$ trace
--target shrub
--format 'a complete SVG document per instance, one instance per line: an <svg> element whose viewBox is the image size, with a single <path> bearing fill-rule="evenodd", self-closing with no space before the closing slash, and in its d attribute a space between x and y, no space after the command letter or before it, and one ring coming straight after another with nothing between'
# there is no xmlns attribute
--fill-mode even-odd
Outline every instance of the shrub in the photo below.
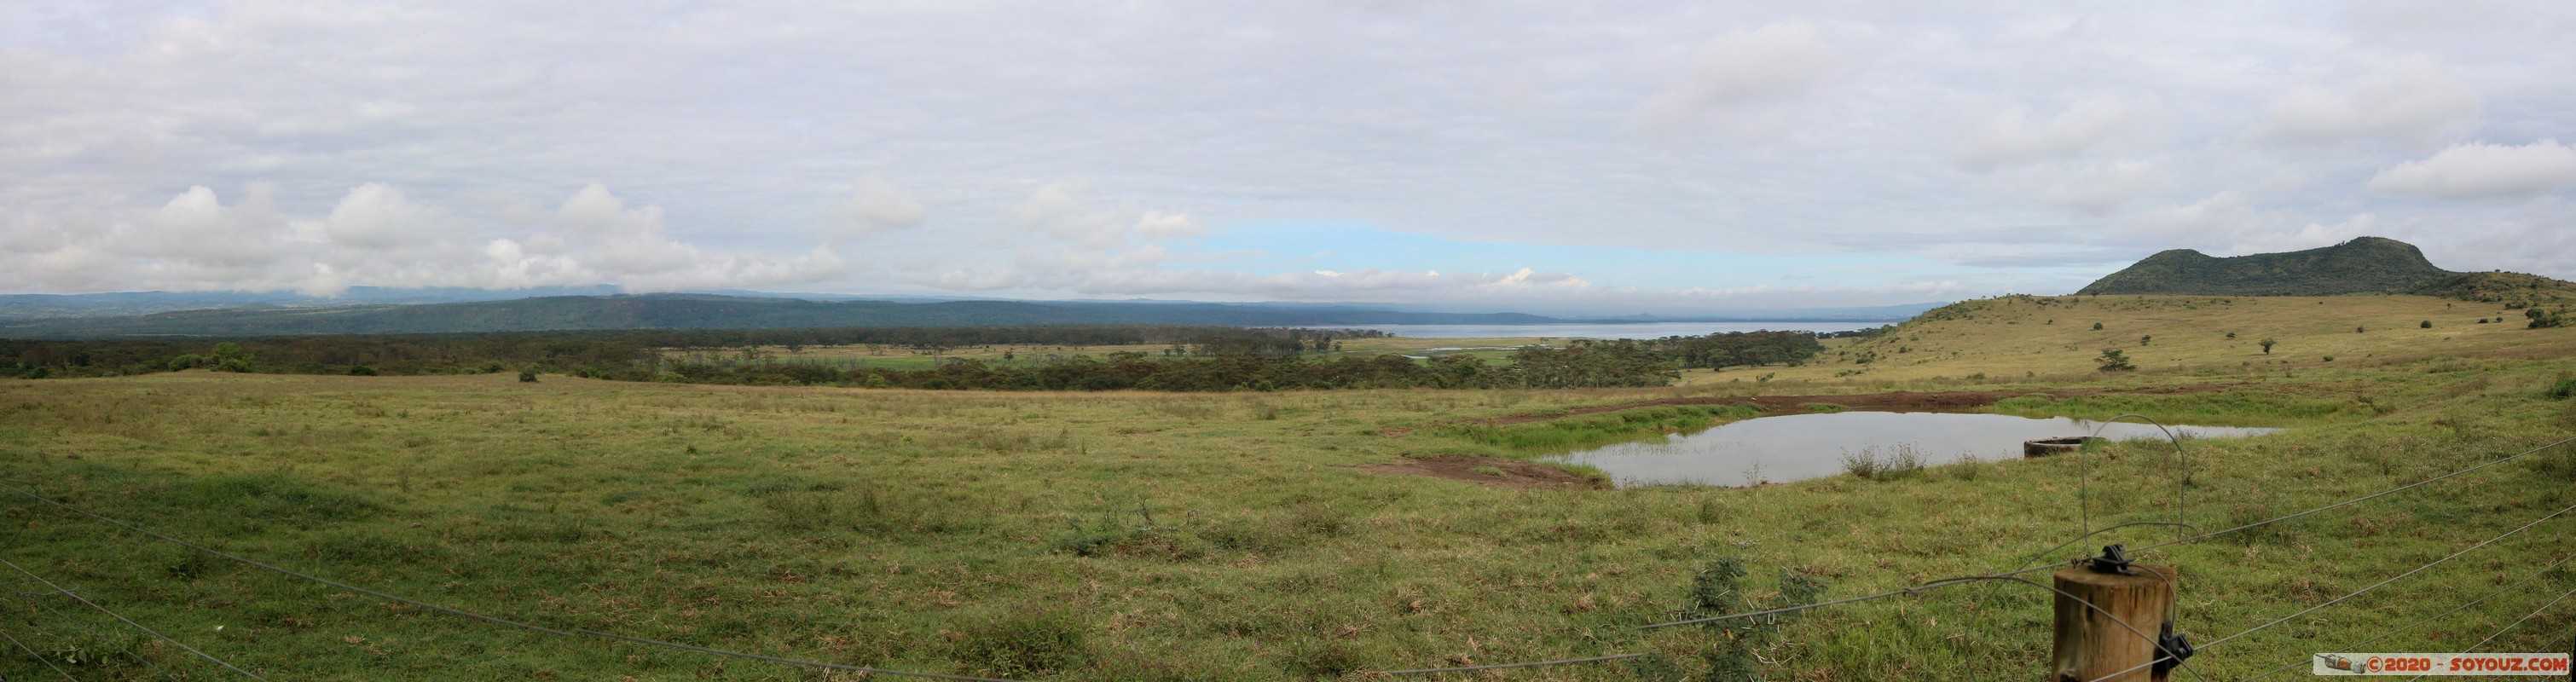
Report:
<svg viewBox="0 0 2576 682"><path fill-rule="evenodd" d="M527 370L522 370L519 374L518 381L525 383L534 383L539 381L537 373L532 369Z"/></svg>
<svg viewBox="0 0 2576 682"><path fill-rule="evenodd" d="M2555 310L2536 308L2527 309L2525 314L2527 318L2532 319L2527 328L2552 328L2564 326L2565 320L2559 311Z"/></svg>
<svg viewBox="0 0 2576 682"><path fill-rule="evenodd" d="M375 369L369 366L361 365L353 365L348 369L347 374L353 376L376 376L380 373Z"/></svg>
<svg viewBox="0 0 2576 682"><path fill-rule="evenodd" d="M2129 371L2137 369L2135 365L2129 362L2124 353L2117 349L2104 349L2101 355L2097 358L2098 370L2103 372L2122 371Z"/></svg>
<svg viewBox="0 0 2576 682"><path fill-rule="evenodd" d="M1064 611L1045 608L1008 609L996 617L963 625L950 653L957 660L984 667L996 675L1007 677L1035 676L1068 671L1084 664L1089 658L1084 625L1076 616Z"/></svg>
<svg viewBox="0 0 2576 682"><path fill-rule="evenodd" d="M2267 337L2257 342L2265 354L2271 353L2272 349L2277 343L2275 339Z"/></svg>
<svg viewBox="0 0 2576 682"><path fill-rule="evenodd" d="M2555 400L2565 400L2576 396L2576 378L2562 378L2543 393L2547 398Z"/></svg>
<svg viewBox="0 0 2576 682"><path fill-rule="evenodd" d="M1347 516L1339 511L1316 503L1310 503L1297 506L1291 511L1289 520L1291 527L1302 533L1320 536L1338 536L1347 532L1350 524Z"/></svg>
<svg viewBox="0 0 2576 682"><path fill-rule="evenodd" d="M2433 324L2428 320L2424 320L2419 323L2419 328L2425 329L2429 329L2433 327Z"/></svg>
<svg viewBox="0 0 2576 682"><path fill-rule="evenodd" d="M2103 323L2097 322L2090 327L2094 330L2100 330L2104 329Z"/></svg>

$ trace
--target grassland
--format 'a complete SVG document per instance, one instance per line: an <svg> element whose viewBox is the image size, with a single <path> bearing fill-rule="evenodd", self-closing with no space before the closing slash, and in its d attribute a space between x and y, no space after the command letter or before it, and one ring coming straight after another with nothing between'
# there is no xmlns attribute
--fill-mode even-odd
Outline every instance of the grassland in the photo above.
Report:
<svg viewBox="0 0 2576 682"><path fill-rule="evenodd" d="M1936 466L1903 476L1841 477L1754 488L1518 489L1369 470L1429 457L1531 458L1560 448L1744 416L1742 410L1651 408L1476 430L1414 427L1668 398L1902 390L2193 387L2191 392L2010 399L1997 410L2082 416L2122 414L2296 427L2278 436L2191 444L2188 520L2208 528L2233 525L2376 492L2576 434L2576 408L2547 391L2576 372L2576 332L2469 322L2495 312L2406 297L2192 300L2105 296L2077 302L1986 301L1841 350L1841 364L1730 370L1661 390L1057 394L667 385L508 376L338 377L179 373L104 379L0 381L0 475L76 504L253 557L384 591L515 618L766 654L905 669L1051 679L1190 680L1369 678L1366 671L1652 651L1692 673L1722 633L1633 628L1689 614L1694 574L1725 556L1751 567L1749 602L1770 600L1781 570L1825 581L1827 599L2008 567L2081 533L2074 459ZM284 679L848 679L772 664L514 631L276 577L13 500L0 504L0 556L223 659ZM2183 569L2180 629L2205 642L2352 591L2576 503L2576 455L2563 448L2379 500L2146 556ZM2034 589L1958 588L1810 612L1755 651L1776 680L2036 677L2048 655L2049 599ZM2209 650L2191 662L2212 679L2248 675L2430 615L2517 580L2569 553L2576 519L2561 518L2359 598ZM85 679L158 678L119 647L189 680L220 672L98 617L61 617L71 602L0 592L0 623ZM2093 459L2090 524L2172 520L2177 464L2169 446L2126 442ZM2518 590L2372 647L2384 651L2456 651L2576 586L2576 575L2557 570ZM2573 610L2562 605L2500 638L2488 651L2564 651ZM1512 680L1614 680L1650 673L1618 663L1518 671ZM2142 370L2099 374L2088 359L2122 340ZM51 675L23 654L3 654L0 674ZM2139 528L2093 542L2170 539L2171 529Z"/></svg>
<svg viewBox="0 0 2576 682"><path fill-rule="evenodd" d="M970 359L991 364L1040 363L1051 357L1089 356L1099 358L1123 352L1157 355L1174 348L1172 344L1069 345L1020 344L996 344L959 347L930 351L883 344L857 344L836 346L801 346L767 345L752 347L760 357L776 362L815 362L859 368L910 370L934 369L943 359ZM1516 348L1533 345L1562 346L1566 339L1525 337L1507 338L1436 338L1384 337L1344 339L1339 350L1307 353L1307 358L1370 357L1392 353L1417 357L1457 354L1469 355L1497 364L1504 362ZM692 362L740 360L744 348L664 349L665 359Z"/></svg>

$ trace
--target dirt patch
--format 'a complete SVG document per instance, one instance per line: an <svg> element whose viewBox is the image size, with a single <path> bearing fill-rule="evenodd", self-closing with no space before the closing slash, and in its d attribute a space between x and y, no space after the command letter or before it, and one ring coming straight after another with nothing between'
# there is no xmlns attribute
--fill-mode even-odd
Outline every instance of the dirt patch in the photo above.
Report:
<svg viewBox="0 0 2576 682"><path fill-rule="evenodd" d="M2062 398L2110 393L2159 394L2184 394L2214 391L2225 387L2216 385L2126 390L2076 389L2009 391L1904 392L1841 395L1701 397L1691 398L1668 398L1611 405L1568 409L1558 414L1529 414L1480 419L1447 420L1410 428L1380 430L1381 435L1393 437L1423 428L1465 423L1478 423L1498 426L1545 421L1575 416L1658 406L1698 405L1755 405L1767 412L1798 412L1804 405L1820 403L1839 405L1847 409L1877 411L1964 411L1986 406L2007 398L2036 394Z"/></svg>
<svg viewBox="0 0 2576 682"><path fill-rule="evenodd" d="M1419 475L1468 482L1495 488L1533 489L1591 489L1605 487L1602 483L1588 479L1564 469L1526 461L1489 457L1448 455L1422 458L1408 458L1398 463L1360 467L1363 472L1396 475ZM1486 467L1488 471L1475 471Z"/></svg>

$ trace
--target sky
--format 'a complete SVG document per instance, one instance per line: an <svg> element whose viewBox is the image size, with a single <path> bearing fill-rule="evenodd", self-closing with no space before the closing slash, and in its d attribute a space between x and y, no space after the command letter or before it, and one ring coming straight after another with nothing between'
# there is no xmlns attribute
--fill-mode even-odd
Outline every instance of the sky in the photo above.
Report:
<svg viewBox="0 0 2576 682"><path fill-rule="evenodd" d="M291 291L330 297L354 286L506 289L610 285L632 292L719 290L1033 298L1390 302L1607 314L1910 303L2017 293L2061 294L2164 248L2233 255L2325 246L2368 234L2417 243L2438 266L2575 277L2576 3L2480 0L2316 2L1477 2L1366 0L1291 2L443 2L15 0L0 4L0 292Z"/></svg>

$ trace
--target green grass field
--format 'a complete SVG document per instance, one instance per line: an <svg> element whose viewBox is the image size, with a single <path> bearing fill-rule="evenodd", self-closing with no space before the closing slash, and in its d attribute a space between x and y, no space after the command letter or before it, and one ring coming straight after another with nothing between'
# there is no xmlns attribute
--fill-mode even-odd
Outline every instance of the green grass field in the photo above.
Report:
<svg viewBox="0 0 2576 682"><path fill-rule="evenodd" d="M1747 567L1745 603L1774 600L1782 571L1823 581L1828 600L2013 566L2082 532L2074 458L1955 464L1866 479L1847 476L1754 488L1517 489L1368 469L1438 455L1522 459L1744 415L1720 409L1598 414L1487 429L1415 427L1677 397L1902 390L2193 387L2195 392L2010 399L1998 411L2294 427L2271 437L2191 443L2187 521L2212 529L2339 502L2576 435L2576 401L2549 396L2576 368L2576 331L2475 324L2421 298L2238 299L2217 305L2109 295L2074 304L2012 300L1826 353L1906 345L1871 362L1702 373L1667 389L1051 394L636 384L544 376L337 377L180 373L101 379L0 381L0 477L104 514L297 570L484 614L770 655L890 668L1017 678L1140 680L1378 679L1370 671L1645 652L1696 680L1725 632L1634 627L1692 615L1694 575L1725 557ZM502 628L247 569L15 499L0 504L0 556L208 653L276 679L860 679L782 665ZM2561 448L2397 495L2143 557L2182 568L2180 629L2203 643L2375 583L2576 503L2576 449ZM1770 680L2025 679L2045 674L2051 600L2038 589L1965 586L1808 612L1752 647ZM2382 632L2522 579L2570 552L2576 519L2563 517L2363 596L2202 652L2190 665L2210 679L2239 678ZM0 654L0 674L40 680L47 661L89 679L189 679L229 675L71 602L0 574L0 627L40 652ZM2173 519L2178 466L2169 444L2109 445L2092 459L2091 526ZM2561 569L2461 613L2372 646L2373 651L2458 651L2576 586ZM2564 651L2576 609L2562 604L2499 638L2488 651ZM1612 662L1445 679L1657 680L1663 669ZM2099 374L2087 359L2123 339L2142 370ZM2174 529L2146 526L2085 544L2162 542ZM2269 359L2248 344L2267 335L2280 341Z"/></svg>

